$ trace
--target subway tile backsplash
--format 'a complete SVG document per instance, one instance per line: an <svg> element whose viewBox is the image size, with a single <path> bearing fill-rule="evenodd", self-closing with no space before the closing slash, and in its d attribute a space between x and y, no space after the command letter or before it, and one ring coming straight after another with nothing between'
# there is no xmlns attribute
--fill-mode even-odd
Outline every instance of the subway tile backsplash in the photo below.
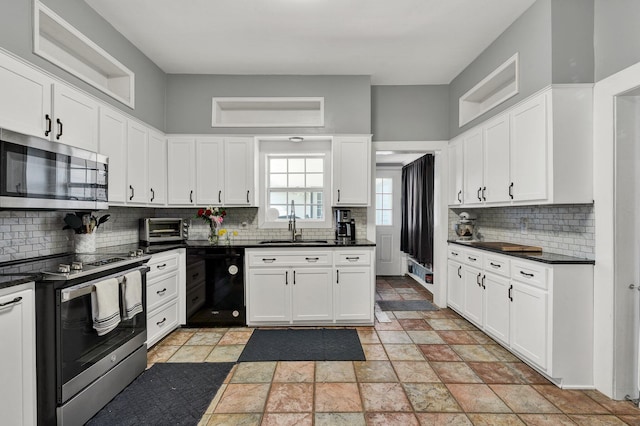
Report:
<svg viewBox="0 0 640 426"><path fill-rule="evenodd" d="M476 209L449 209L449 238L454 240L458 238L453 229L453 225L459 221L458 213L465 211L476 216L475 238L487 241L500 241L531 245L542 247L544 251L582 258L595 259L595 242L594 238L595 226L593 205L567 205L496 207Z"/></svg>
<svg viewBox="0 0 640 426"><path fill-rule="evenodd" d="M0 211L0 262L19 260L41 256L72 252L74 248L73 231L61 229L65 226L63 219L68 211L7 211ZM139 239L138 230L139 219L146 217L179 217L191 220L190 240L206 240L208 235L208 225L196 217L197 208L163 209L124 207L112 207L106 211L93 212L97 218L105 214L111 214L109 220L98 228L96 235L96 244L98 248L124 244L136 243ZM258 208L238 208L226 208L227 214L222 227L231 232L238 231L237 239L280 239L289 237L288 229L258 229ZM366 240L366 208L351 208L352 216L356 222L356 238ZM303 229L303 238L312 239L334 239L334 228Z"/></svg>

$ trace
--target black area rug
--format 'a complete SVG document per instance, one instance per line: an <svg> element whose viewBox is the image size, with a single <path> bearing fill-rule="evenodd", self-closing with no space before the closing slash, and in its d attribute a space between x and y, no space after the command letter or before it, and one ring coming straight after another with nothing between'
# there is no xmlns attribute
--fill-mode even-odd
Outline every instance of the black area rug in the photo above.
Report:
<svg viewBox="0 0 640 426"><path fill-rule="evenodd" d="M253 332L237 362L260 361L337 361L366 360L356 329L287 329L268 330L258 329Z"/></svg>
<svg viewBox="0 0 640 426"><path fill-rule="evenodd" d="M146 370L91 419L87 424L91 426L136 425L197 425L229 372L235 363L159 363Z"/></svg>
<svg viewBox="0 0 640 426"><path fill-rule="evenodd" d="M440 309L434 305L430 302L426 300L405 300L401 301L376 301L382 311L434 311Z"/></svg>

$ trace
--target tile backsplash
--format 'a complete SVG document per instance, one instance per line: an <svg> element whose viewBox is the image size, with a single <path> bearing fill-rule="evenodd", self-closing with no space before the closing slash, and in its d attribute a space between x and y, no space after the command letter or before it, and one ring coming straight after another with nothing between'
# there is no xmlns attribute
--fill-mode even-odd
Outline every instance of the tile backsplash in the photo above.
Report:
<svg viewBox="0 0 640 426"><path fill-rule="evenodd" d="M594 211L593 205L568 205L497 207L469 209L449 209L449 238L453 240L458 238L453 229L453 225L459 221L458 213L464 211L476 216L474 237L481 240L490 241L500 241L531 245L542 247L544 251L582 258L595 259L595 243L594 234L595 230Z"/></svg>
<svg viewBox="0 0 640 426"><path fill-rule="evenodd" d="M0 212L0 263L10 261L70 252L74 249L74 233L70 230L63 230L64 223L63 219L68 211L22 211L6 210ZM190 240L206 240L208 235L208 227L205 222L196 218L196 208L164 209L126 207L111 207L109 210L94 212L97 217L107 214L111 215L108 221L99 227L96 233L96 244L98 248L139 242L138 225L140 217L178 217L191 219ZM266 229L258 228L258 208L226 208L227 214L222 227L231 232L238 231L237 239L275 239L286 238L290 235L286 229ZM356 235L358 239L366 239L366 208L351 208L352 216L356 222ZM303 238L314 239L334 239L334 228L303 229Z"/></svg>

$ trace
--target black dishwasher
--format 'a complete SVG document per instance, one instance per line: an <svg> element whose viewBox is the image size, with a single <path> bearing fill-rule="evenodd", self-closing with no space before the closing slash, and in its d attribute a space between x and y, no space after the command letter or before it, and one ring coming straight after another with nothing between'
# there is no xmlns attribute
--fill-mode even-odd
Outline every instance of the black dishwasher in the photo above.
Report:
<svg viewBox="0 0 640 426"><path fill-rule="evenodd" d="M224 246L212 246L201 248L191 248L187 249L186 301L187 327L209 327L239 325L246 325L246 312L244 296L244 248Z"/></svg>

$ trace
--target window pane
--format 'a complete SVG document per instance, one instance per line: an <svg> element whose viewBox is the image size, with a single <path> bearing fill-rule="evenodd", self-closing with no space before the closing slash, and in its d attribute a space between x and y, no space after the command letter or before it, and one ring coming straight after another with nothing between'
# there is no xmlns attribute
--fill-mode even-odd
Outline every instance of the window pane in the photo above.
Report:
<svg viewBox="0 0 640 426"><path fill-rule="evenodd" d="M295 208L295 212L296 218L305 218L305 206L303 205L296 205Z"/></svg>
<svg viewBox="0 0 640 426"><path fill-rule="evenodd" d="M307 174L306 177L306 186L309 187L323 187L323 174L317 174L313 173L315 174Z"/></svg>
<svg viewBox="0 0 640 426"><path fill-rule="evenodd" d="M383 192L382 191L382 179L380 178L376 178L375 191L377 193Z"/></svg>
<svg viewBox="0 0 640 426"><path fill-rule="evenodd" d="M381 209L383 208L382 199L382 195L380 194L376 194L376 209Z"/></svg>
<svg viewBox="0 0 640 426"><path fill-rule="evenodd" d="M269 186L272 187L286 187L287 185L287 175L285 174L270 174L270 179Z"/></svg>
<svg viewBox="0 0 640 426"><path fill-rule="evenodd" d="M297 208L297 205L304 205L305 197L305 192L289 192L289 203L293 200L295 203Z"/></svg>
<svg viewBox="0 0 640 426"><path fill-rule="evenodd" d="M292 188L300 188L305 187L304 180L304 174L289 174L289 182L288 187Z"/></svg>
<svg viewBox="0 0 640 426"><path fill-rule="evenodd" d="M382 217L381 224L384 225L392 225L392 212L389 210L384 210L380 213L382 213Z"/></svg>
<svg viewBox="0 0 640 426"><path fill-rule="evenodd" d="M289 165L289 173L296 172L300 173L305 171L304 169L305 159L303 158L291 158L290 157L288 167Z"/></svg>
<svg viewBox="0 0 640 426"><path fill-rule="evenodd" d="M286 173L287 169L287 161L286 159L278 158L271 158L270 161L270 166L269 168L271 173Z"/></svg>
<svg viewBox="0 0 640 426"><path fill-rule="evenodd" d="M306 171L309 172L323 172L323 164L324 160L320 158L310 158L306 159Z"/></svg>
<svg viewBox="0 0 640 426"><path fill-rule="evenodd" d="M287 203L287 193L285 192L271 192L270 194L269 203L270 205L279 204L286 205Z"/></svg>
<svg viewBox="0 0 640 426"><path fill-rule="evenodd" d="M382 211L380 210L376 210L376 225L382 225Z"/></svg>
<svg viewBox="0 0 640 426"><path fill-rule="evenodd" d="M288 212L288 206L286 205L271 205L268 207L273 208L274 208L278 210L278 218L287 218Z"/></svg>
<svg viewBox="0 0 640 426"><path fill-rule="evenodd" d="M389 195L385 194L383 195L382 196L382 208L391 210L392 208L392 195Z"/></svg>
<svg viewBox="0 0 640 426"><path fill-rule="evenodd" d="M322 192L317 192L311 191L306 193L306 202L309 204L321 204L322 202Z"/></svg>
<svg viewBox="0 0 640 426"><path fill-rule="evenodd" d="M388 178L384 179L383 178L382 188L382 192L389 194L393 193L392 188L392 179Z"/></svg>

